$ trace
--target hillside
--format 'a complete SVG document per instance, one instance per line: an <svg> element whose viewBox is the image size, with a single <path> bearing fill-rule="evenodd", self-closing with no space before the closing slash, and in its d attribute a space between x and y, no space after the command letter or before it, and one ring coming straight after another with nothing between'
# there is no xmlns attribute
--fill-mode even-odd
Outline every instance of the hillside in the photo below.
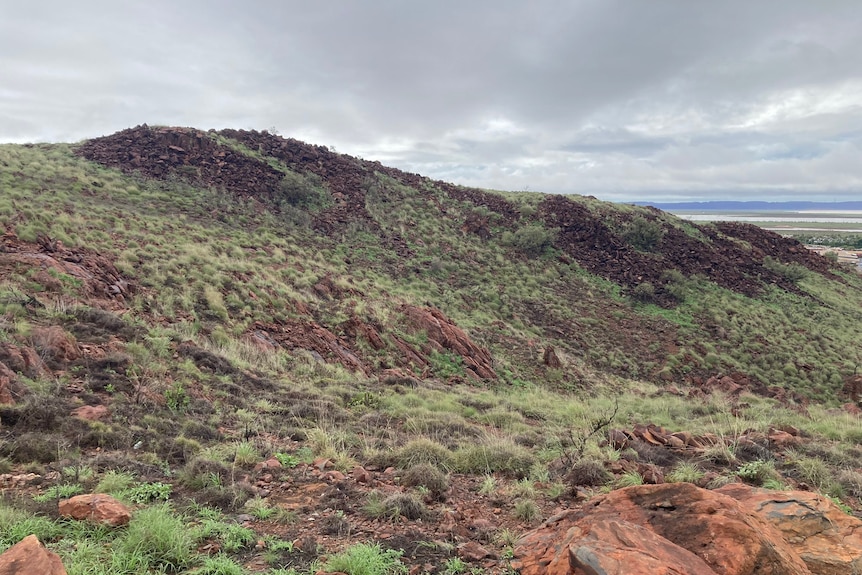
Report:
<svg viewBox="0 0 862 575"><path fill-rule="evenodd" d="M862 509L862 460L857 403L862 392L862 278L786 238L743 223L697 225L652 208L606 203L590 197L497 192L456 186L264 132L143 126L81 143L0 147L0 385L0 451L6 507L0 509L0 532L27 514L65 560L82 568L108 551L91 532L74 535L95 543L90 560L61 543L64 528L55 523L57 498L122 476L125 487L101 488L156 513L162 484L172 512L199 529L192 554L173 566L182 572L201 565L208 548L251 571L302 572L355 542L374 540L403 553L404 563L429 572L505 571L516 538L543 517L637 478L655 484L682 473L703 487L739 480L820 491L852 510ZM153 573L153 562L110 572ZM487 557L462 553L467 543L482 547ZM136 487L155 495L128 500ZM0 534L2 548L18 542Z"/></svg>

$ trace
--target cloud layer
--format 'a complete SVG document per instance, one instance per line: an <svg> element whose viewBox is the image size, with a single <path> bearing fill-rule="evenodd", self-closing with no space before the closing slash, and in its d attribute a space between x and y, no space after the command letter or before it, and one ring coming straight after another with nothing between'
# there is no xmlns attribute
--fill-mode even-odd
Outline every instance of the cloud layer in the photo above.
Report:
<svg viewBox="0 0 862 575"><path fill-rule="evenodd" d="M460 183L500 189L590 194L610 200L763 199L858 199L862 192L862 5L855 1L743 0L704 3L679 0L478 1L405 2L401 0L304 2L280 0L149 2L35 0L31 2L0 2L0 141L73 141L105 134L141 123L267 129L423 174Z"/></svg>

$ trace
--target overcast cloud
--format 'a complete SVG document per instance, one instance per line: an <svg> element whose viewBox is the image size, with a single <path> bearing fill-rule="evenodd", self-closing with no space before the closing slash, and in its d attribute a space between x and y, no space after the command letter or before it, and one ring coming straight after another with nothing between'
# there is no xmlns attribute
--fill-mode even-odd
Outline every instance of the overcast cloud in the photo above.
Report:
<svg viewBox="0 0 862 575"><path fill-rule="evenodd" d="M862 4L857 0L618 0L520 1L498 0L328 0L324 2L271 0L26 1L0 0L0 142L77 141L144 123L216 128L275 129L281 134L440 179L498 189L590 194L609 200L768 199L862 199Z"/></svg>

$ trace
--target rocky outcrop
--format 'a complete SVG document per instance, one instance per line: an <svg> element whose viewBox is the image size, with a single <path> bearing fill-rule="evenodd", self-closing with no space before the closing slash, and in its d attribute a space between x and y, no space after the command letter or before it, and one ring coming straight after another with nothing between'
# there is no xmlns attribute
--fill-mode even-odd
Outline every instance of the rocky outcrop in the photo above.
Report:
<svg viewBox="0 0 862 575"><path fill-rule="evenodd" d="M59 326L47 326L33 329L31 337L35 348L48 366L53 369L61 369L81 357L81 353L73 336L67 333Z"/></svg>
<svg viewBox="0 0 862 575"><path fill-rule="evenodd" d="M465 369L474 376L483 379L496 379L497 375L492 366L492 359L488 350L475 344L465 332L439 310L434 308L425 308L409 305L404 305L402 311L406 320L414 330L426 333L432 350L440 352L447 351L458 355L463 358Z"/></svg>
<svg viewBox="0 0 862 575"><path fill-rule="evenodd" d="M48 293L73 290L87 297L102 300L113 306L122 304L129 295L135 293L137 287L122 276L109 258L88 248L70 248L46 236L40 236L38 243L26 242L20 239L12 232L7 232L0 239L0 276L19 274L26 269L31 275L31 279L37 283ZM44 305L32 296L24 296L21 303L26 307L39 307Z"/></svg>
<svg viewBox="0 0 862 575"><path fill-rule="evenodd" d="M46 549L35 535L29 535L0 555L0 575L66 575L66 571L58 555Z"/></svg>
<svg viewBox="0 0 862 575"><path fill-rule="evenodd" d="M583 508L559 514L522 538L517 544L513 564L524 575L631 575L661 573L696 575L832 575L859 572L862 565L862 522L844 513L824 497L805 492L777 492L736 484L712 491L683 483L637 486L618 490L590 501Z"/></svg>
<svg viewBox="0 0 862 575"><path fill-rule="evenodd" d="M370 372L368 366L351 350L348 342L325 327L312 321L286 320L267 324L258 322L254 324L252 332L259 339L271 341L288 350L304 350L323 360L331 360L339 363L351 371L358 371L366 375Z"/></svg>
<svg viewBox="0 0 862 575"><path fill-rule="evenodd" d="M79 520L87 520L115 527L125 525L131 520L131 513L126 506L111 496L104 494L83 494L59 502L59 514L63 517L68 517Z"/></svg>
<svg viewBox="0 0 862 575"><path fill-rule="evenodd" d="M647 281L654 285L656 302L669 306L675 305L675 299L668 289L667 270L679 270L684 276L703 275L722 287L750 296L758 295L766 284L774 284L789 292L800 293L792 280L763 265L766 254L788 263L795 263L832 278L837 277L829 271L828 264L810 253L797 241L749 224L717 224L718 229L687 223L698 232L693 235L663 221L657 216L649 216L656 226L661 226L662 237L650 254L639 251L624 239L620 231L630 225L632 217L620 211L595 212L583 204L565 196L546 196L538 209L546 227L559 229L555 246L591 272L621 285L633 288ZM743 249L737 238L764 249Z"/></svg>
<svg viewBox="0 0 862 575"><path fill-rule="evenodd" d="M739 484L730 484L715 491L731 497L776 527L806 564L812 573L818 575L840 575L862 572L862 521L843 512L827 498L816 493L799 491L776 491L752 488Z"/></svg>

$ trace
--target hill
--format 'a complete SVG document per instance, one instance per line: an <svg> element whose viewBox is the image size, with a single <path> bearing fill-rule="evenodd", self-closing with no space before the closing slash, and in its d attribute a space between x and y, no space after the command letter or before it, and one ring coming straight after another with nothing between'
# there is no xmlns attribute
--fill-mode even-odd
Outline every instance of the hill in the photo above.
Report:
<svg viewBox="0 0 862 575"><path fill-rule="evenodd" d="M685 210L702 210L714 212L737 211L797 211L802 212L809 211L843 212L862 210L862 202L856 201L832 202L798 201L782 201L778 202L756 201L728 201L675 202L661 202L648 204L666 211ZM641 201L636 204L645 205Z"/></svg>
<svg viewBox="0 0 862 575"><path fill-rule="evenodd" d="M497 192L459 187L264 132L141 126L79 144L0 146L0 220L6 229L0 245L0 393L5 479L19 488L7 503L9 515L34 512L51 539L57 494L95 489L108 478L120 482L100 489L124 496L156 513L162 492L196 526L196 550L212 544L249 569L302 568L357 541L373 539L401 552L404 563L443 573L468 543L485 546L490 556L473 559L475 566L503 570L513 540L540 517L634 477L653 481L686 468L702 486L741 478L818 489L857 509L862 492L858 424L862 281L858 275L810 252L797 242L746 224L696 225L653 208L605 203L590 197ZM752 462L767 469L764 475L737 473ZM183 559L182 570L204 561L197 551ZM67 561L88 561L57 545ZM779 446L778 431L794 438Z"/></svg>

